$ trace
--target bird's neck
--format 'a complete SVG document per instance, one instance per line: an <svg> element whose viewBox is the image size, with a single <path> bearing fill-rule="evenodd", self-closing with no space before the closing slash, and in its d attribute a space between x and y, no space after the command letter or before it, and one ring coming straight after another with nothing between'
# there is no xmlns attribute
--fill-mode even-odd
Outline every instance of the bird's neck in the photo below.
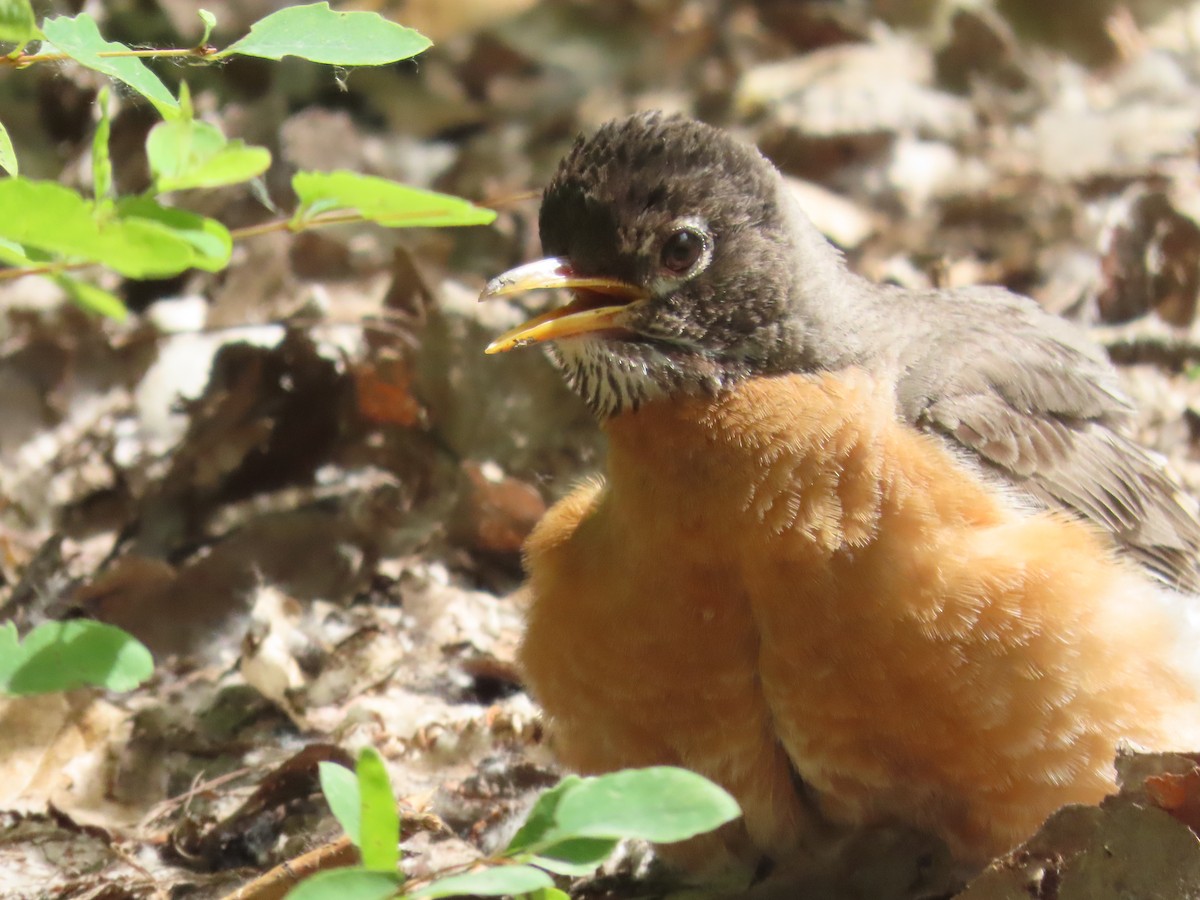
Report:
<svg viewBox="0 0 1200 900"><path fill-rule="evenodd" d="M779 185L779 204L784 213L785 227L789 236L790 256L794 261L790 289L790 316L783 321L784 334L775 355L776 371L819 372L856 367L873 368L876 361L895 341L889 335L901 310L879 310L881 289L849 270L841 252L824 237L803 211L788 185L781 179Z"/></svg>

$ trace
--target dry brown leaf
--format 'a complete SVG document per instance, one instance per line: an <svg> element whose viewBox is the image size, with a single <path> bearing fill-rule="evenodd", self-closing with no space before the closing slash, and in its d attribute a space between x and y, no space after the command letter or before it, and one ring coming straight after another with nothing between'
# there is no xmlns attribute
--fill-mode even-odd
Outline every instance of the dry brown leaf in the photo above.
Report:
<svg viewBox="0 0 1200 900"><path fill-rule="evenodd" d="M0 809L43 813L50 805L65 812L78 821L108 827L131 824L140 813L110 802L108 789L114 748L129 737L131 714L97 696L94 691L83 689L72 692L22 697L0 697Z"/></svg>
<svg viewBox="0 0 1200 900"><path fill-rule="evenodd" d="M373 362L366 362L356 366L352 369L359 412L368 421L376 425L392 425L402 427L413 427L421 422L422 406L412 392L412 377L408 366L403 359L395 358L382 358Z"/></svg>

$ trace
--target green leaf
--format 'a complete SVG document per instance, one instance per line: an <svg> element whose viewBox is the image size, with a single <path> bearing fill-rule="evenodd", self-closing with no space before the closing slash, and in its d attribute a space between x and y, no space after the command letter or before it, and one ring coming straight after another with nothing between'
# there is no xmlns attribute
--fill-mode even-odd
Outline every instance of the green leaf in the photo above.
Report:
<svg viewBox="0 0 1200 900"><path fill-rule="evenodd" d="M286 900L385 900L396 895L400 887L400 879L394 875L354 867L322 871L306 879L287 893Z"/></svg>
<svg viewBox="0 0 1200 900"><path fill-rule="evenodd" d="M356 212L364 218L389 227L424 227L486 225L495 219L495 213L457 197L413 188L382 178L345 171L327 172L298 172L291 183L301 203L293 222L299 226L314 215L340 210Z"/></svg>
<svg viewBox="0 0 1200 900"><path fill-rule="evenodd" d="M101 225L100 232L103 244L98 253L92 255L94 260L132 278L151 278L175 275L197 265L197 256L187 237L146 219L132 218L109 221Z"/></svg>
<svg viewBox="0 0 1200 900"><path fill-rule="evenodd" d="M0 690L6 685L14 669L20 664L19 635L15 623L11 621L0 622Z"/></svg>
<svg viewBox="0 0 1200 900"><path fill-rule="evenodd" d="M556 831L564 837L639 838L654 842L675 842L709 831L738 817L740 810L735 800L723 789L697 774L680 768L654 767L618 772L586 779L563 795L555 810Z"/></svg>
<svg viewBox="0 0 1200 900"><path fill-rule="evenodd" d="M92 143L93 196L97 201L111 196L113 173L109 149L110 128L109 107L110 89L106 86L100 90L96 101L99 111L99 119Z"/></svg>
<svg viewBox="0 0 1200 900"><path fill-rule="evenodd" d="M28 265L28 259L12 258L17 253L29 254L29 247L71 261L102 263L125 275L136 278L169 276L193 267L215 272L228 264L233 243L227 229L216 221L182 210L165 207L146 197L124 198L115 205L116 215L111 214L112 207L100 207L57 183L13 178L0 181L0 208L20 213L0 217L0 238L12 243L0 259L16 265Z"/></svg>
<svg viewBox="0 0 1200 900"><path fill-rule="evenodd" d="M284 8L256 22L248 35L216 54L215 59L238 54L278 60L289 54L315 62L344 66L381 65L412 57L431 46L431 41L416 31L391 22L375 13L362 11L338 12L332 11L326 2Z"/></svg>
<svg viewBox="0 0 1200 900"><path fill-rule="evenodd" d="M676 842L713 829L741 815L735 800L722 788L687 770L665 766L613 773L586 779L570 776L540 797L504 853L563 874L587 874L608 855L619 838L639 838L656 842Z"/></svg>
<svg viewBox="0 0 1200 900"><path fill-rule="evenodd" d="M611 854L619 842L616 838L579 838L565 840L546 847L537 854L530 857L527 861L554 873L573 876L585 876L596 870Z"/></svg>
<svg viewBox="0 0 1200 900"><path fill-rule="evenodd" d="M197 46L203 47L207 45L210 39L211 34L217 23L216 16L208 10L201 8L196 11L204 26L202 34L200 38L197 42Z"/></svg>
<svg viewBox="0 0 1200 900"><path fill-rule="evenodd" d="M85 310L111 318L117 321L122 321L128 316L128 311L124 303L112 293L93 284L58 274L54 280L68 295L75 303Z"/></svg>
<svg viewBox="0 0 1200 900"><path fill-rule="evenodd" d="M37 265L38 263L27 255L23 247L18 243L0 238L0 263L8 266L23 267Z"/></svg>
<svg viewBox="0 0 1200 900"><path fill-rule="evenodd" d="M360 846L361 801L357 779L354 772L344 766L336 763L325 761L318 764L319 778L323 794L332 812L348 837L356 846Z"/></svg>
<svg viewBox="0 0 1200 900"><path fill-rule="evenodd" d="M156 124L147 138L146 150L158 192L196 188L208 188L247 181L263 173L270 166L271 154L266 148L249 146L239 140L229 141L215 125L188 118L177 118Z"/></svg>
<svg viewBox="0 0 1200 900"><path fill-rule="evenodd" d="M359 754L356 770L359 791L361 799L360 849L364 866L373 871L395 873L399 861L399 848L400 830L397 806L385 765L380 754L373 748L365 746Z"/></svg>
<svg viewBox="0 0 1200 900"><path fill-rule="evenodd" d="M416 900L431 900L435 898L465 895L486 896L501 896L527 893L553 887L553 882L549 875L539 869L525 865L505 865L442 878L412 892L410 896Z"/></svg>
<svg viewBox="0 0 1200 900"><path fill-rule="evenodd" d="M18 162L11 139L6 128L0 122L0 168L15 178L18 174Z"/></svg>
<svg viewBox="0 0 1200 900"><path fill-rule="evenodd" d="M187 266L209 271L219 271L228 265L232 250L232 238L225 226L219 222L178 208L162 206L148 196L124 197L117 203L116 210L121 220L130 224L140 222L143 226L158 228L162 233L187 244L193 252Z"/></svg>
<svg viewBox="0 0 1200 900"><path fill-rule="evenodd" d="M18 51L29 41L38 35L35 17L29 0L0 0L0 42L16 44Z"/></svg>
<svg viewBox="0 0 1200 900"><path fill-rule="evenodd" d="M172 118L180 118L188 121L195 119L195 112L190 92L190 88L187 81L181 81L179 87L179 94L177 100L179 107L178 111Z"/></svg>
<svg viewBox="0 0 1200 900"><path fill-rule="evenodd" d="M104 41L95 22L86 12L73 17L60 16L46 19L42 26L46 39L53 45L53 49L65 53L82 65L122 82L149 100L163 117L168 117L178 110L178 103L159 78L137 57L100 57L100 52L126 52L130 49L121 43ZM43 47L44 52L52 48Z"/></svg>
<svg viewBox="0 0 1200 900"><path fill-rule="evenodd" d="M567 775L556 786L544 792L538 797L522 825L513 836L504 852L508 855L513 855L545 843L546 835L551 835L556 826L558 806L564 796L583 783L583 778L573 775Z"/></svg>
<svg viewBox="0 0 1200 900"><path fill-rule="evenodd" d="M16 632L11 630L1 636L8 651L0 656L0 689L15 694L35 694L68 690L83 685L94 685L116 691L128 691L147 679L153 672L153 660L148 650L132 636L115 627L89 620L48 621L32 630L18 648L11 645Z"/></svg>
<svg viewBox="0 0 1200 900"><path fill-rule="evenodd" d="M564 797L584 784L584 780L576 776L567 776L553 788L543 793L535 803L522 826L513 837L505 851L505 855L513 856L559 874L578 876L589 874L610 855L618 842L615 838L556 838L558 807Z"/></svg>
<svg viewBox="0 0 1200 900"><path fill-rule="evenodd" d="M162 277L177 274L196 264L197 253L187 237L179 235L157 223L138 218L124 220L101 215L96 205L67 188L53 182L10 178L0 180L0 209L7 213L0 216L0 237L24 246L27 253L33 248L74 261L102 263L124 275L135 278Z"/></svg>

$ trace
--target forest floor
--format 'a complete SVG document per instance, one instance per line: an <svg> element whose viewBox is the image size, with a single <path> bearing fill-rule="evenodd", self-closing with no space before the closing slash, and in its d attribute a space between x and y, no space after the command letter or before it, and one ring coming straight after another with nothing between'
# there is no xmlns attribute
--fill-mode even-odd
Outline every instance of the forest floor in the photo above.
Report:
<svg viewBox="0 0 1200 900"><path fill-rule="evenodd" d="M315 764L373 744L384 756L406 816L406 867L426 873L500 845L536 794L560 776L513 660L520 633L520 545L547 505L604 461L597 425L536 350L484 357L487 341L547 301L543 296L476 304L486 278L537 255L537 194L576 134L629 111L656 108L698 115L756 143L788 175L813 219L865 277L917 287L1001 283L1088 327L1118 363L1139 411L1131 430L1169 460L1190 492L1200 492L1200 3L1000 0L993 3L661 0L357 3L424 31L436 45L411 63L345 72L300 62L236 61L215 69L159 67L166 80L187 78L199 110L231 135L273 150L265 190L285 210L295 169L353 169L463 196L500 213L489 228L395 231L367 225L239 241L228 270L144 283L98 275L133 311L121 324L82 313L42 278L0 282L0 616L26 628L49 617L88 615L130 630L154 652L156 675L138 690L0 699L0 898L219 898L341 833L315 787ZM1200 895L1200 846L1190 759L1126 759L1127 793L1101 810L1074 810L980 877L964 897L1180 897ZM0 117L13 135L26 175L85 185L99 76L68 65L0 75ZM216 12L222 43L274 8L264 0L121 0L91 5L107 38L158 46L184 46L199 33L198 7ZM869 849L852 876L820 897L916 897L919 860ZM148 109L126 95L112 124L115 178L123 193L145 189ZM178 202L235 227L276 215L246 189L181 194ZM654 896L633 880L634 853L583 893Z"/></svg>

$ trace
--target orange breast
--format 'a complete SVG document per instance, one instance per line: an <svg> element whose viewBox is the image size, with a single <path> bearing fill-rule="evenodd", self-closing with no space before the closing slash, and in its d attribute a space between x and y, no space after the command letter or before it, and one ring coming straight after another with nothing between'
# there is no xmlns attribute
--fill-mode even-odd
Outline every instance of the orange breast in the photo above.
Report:
<svg viewBox="0 0 1200 900"><path fill-rule="evenodd" d="M776 739L757 673L759 642L747 595L725 553L697 522L674 518L631 521L624 506L596 485L588 485L554 508L533 535L527 550L532 598L521 662L536 696L548 713L555 751L567 766L585 774L653 764L682 765L724 784L752 814L748 843L741 834L726 834L720 854L706 844L693 846L682 855L688 864L735 860L753 865L764 852L788 853L797 847L798 810L787 758Z"/></svg>
<svg viewBox="0 0 1200 900"><path fill-rule="evenodd" d="M937 441L895 420L891 398L862 373L755 380L720 397L673 400L610 421L609 484L585 486L550 511L527 547L532 602L521 662L548 715L564 763L585 773L660 762L685 765L727 786L742 804L751 847L778 856L801 839L802 812L790 779L791 766L818 791L826 814L851 824L897 819L941 834L961 856L978 860L1003 850L1034 830L1046 814L1066 802L1098 800L1112 785L1112 757L1118 741L1161 742L1162 713L1189 698L1159 652L1171 640L1169 620L1144 605L1132 616L1123 592L1150 590L1138 575L1114 559L1103 537L1065 516L1021 510Z"/></svg>

